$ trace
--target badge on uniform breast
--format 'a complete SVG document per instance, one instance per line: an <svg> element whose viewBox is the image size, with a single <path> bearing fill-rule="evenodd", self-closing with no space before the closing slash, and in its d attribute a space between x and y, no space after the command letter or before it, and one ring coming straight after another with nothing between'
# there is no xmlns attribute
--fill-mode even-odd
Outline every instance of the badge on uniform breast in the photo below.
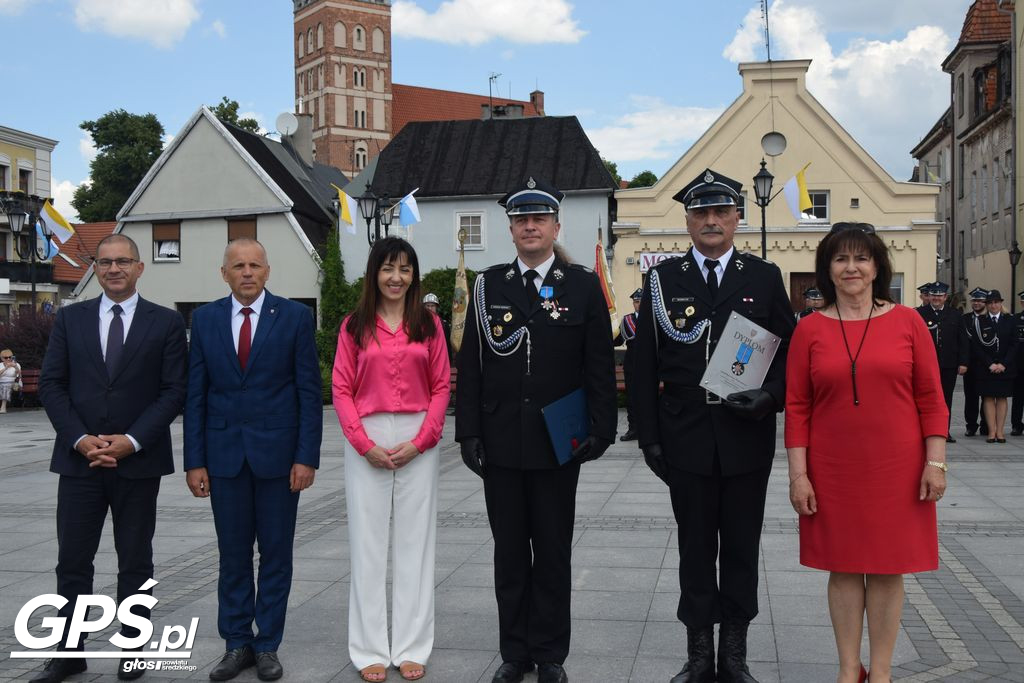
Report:
<svg viewBox="0 0 1024 683"><path fill-rule="evenodd" d="M507 323L507 322L511 322L513 316L511 312L506 312L503 317L503 321Z"/></svg>
<svg viewBox="0 0 1024 683"><path fill-rule="evenodd" d="M742 271L743 267L744 267L744 263L741 259L737 258L736 261L736 267L737 269Z"/></svg>
<svg viewBox="0 0 1024 683"><path fill-rule="evenodd" d="M556 268L551 272L554 278L559 281L564 278L564 272L560 268Z"/></svg>
<svg viewBox="0 0 1024 683"><path fill-rule="evenodd" d="M515 272L514 268L510 268L505 274L505 278L506 280L510 280L515 276Z"/></svg>
<svg viewBox="0 0 1024 683"><path fill-rule="evenodd" d="M677 329L683 329L686 323L686 318L677 318L674 320L674 324Z"/></svg>
<svg viewBox="0 0 1024 683"><path fill-rule="evenodd" d="M686 308L685 311L686 316L690 316L694 315L695 311L695 307L691 305Z"/></svg>
<svg viewBox="0 0 1024 683"><path fill-rule="evenodd" d="M685 260L683 260L681 264L681 269L683 272L687 272L689 268L690 264L690 262Z"/></svg>
<svg viewBox="0 0 1024 683"><path fill-rule="evenodd" d="M502 336L503 332L503 327L500 325L494 325L492 329L493 336L498 337Z"/></svg>

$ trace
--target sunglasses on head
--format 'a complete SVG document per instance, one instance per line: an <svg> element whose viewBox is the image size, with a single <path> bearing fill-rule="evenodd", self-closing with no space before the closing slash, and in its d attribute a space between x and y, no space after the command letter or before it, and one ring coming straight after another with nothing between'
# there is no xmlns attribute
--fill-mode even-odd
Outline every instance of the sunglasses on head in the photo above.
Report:
<svg viewBox="0 0 1024 683"><path fill-rule="evenodd" d="M875 234L875 227L869 223L857 222L840 222L834 224L828 234L834 234L851 230L859 230L867 234Z"/></svg>

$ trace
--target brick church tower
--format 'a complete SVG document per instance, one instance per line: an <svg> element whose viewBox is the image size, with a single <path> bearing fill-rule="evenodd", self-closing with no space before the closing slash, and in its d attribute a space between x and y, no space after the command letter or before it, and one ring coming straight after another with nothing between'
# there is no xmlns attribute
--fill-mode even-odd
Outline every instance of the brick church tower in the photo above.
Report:
<svg viewBox="0 0 1024 683"><path fill-rule="evenodd" d="M312 134L317 162L337 167L351 179L390 141L392 124L391 42L391 0L293 0L294 10L295 88L296 112L312 115Z"/></svg>

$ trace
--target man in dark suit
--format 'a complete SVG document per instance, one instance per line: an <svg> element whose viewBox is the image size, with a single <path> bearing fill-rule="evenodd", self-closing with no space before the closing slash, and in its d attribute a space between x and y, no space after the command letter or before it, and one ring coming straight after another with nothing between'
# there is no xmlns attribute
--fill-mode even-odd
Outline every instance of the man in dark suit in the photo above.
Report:
<svg viewBox="0 0 1024 683"><path fill-rule="evenodd" d="M98 245L94 269L103 294L98 298L60 308L50 337L39 380L39 395L56 433L50 470L59 474L57 513L58 551L57 592L69 600L58 616L70 619L78 596L93 594L94 560L108 508L111 512L118 563L117 602L142 591L141 586L154 576L152 540L155 529L157 499L161 477L174 471L169 425L179 413L185 400L186 346L184 325L180 314L142 299L135 289L144 268L135 242L122 234L105 237ZM33 681L53 683L86 669L85 659L52 659ZM140 677L144 669L125 670L123 662L117 676L124 681ZM67 642L67 630L61 649L85 649L82 642ZM139 635L139 630L125 626L121 631L127 638ZM141 607L132 611L148 618L149 610Z"/></svg>
<svg viewBox="0 0 1024 683"><path fill-rule="evenodd" d="M623 316L620 322L619 333L613 340L613 346L619 346L625 344L626 348L623 358L623 377L626 393L627 431L620 437L619 441L631 441L637 439L633 409L629 399L629 385L632 381L633 361L633 350L638 320L638 313L642 296L642 288L638 288L630 295L634 311Z"/></svg>
<svg viewBox="0 0 1024 683"><path fill-rule="evenodd" d="M1011 436L1019 436L1024 434L1024 290L1017 294L1021 307L1021 312L1013 315L1014 329L1014 335L1017 347L1016 356L1016 371L1011 412Z"/></svg>
<svg viewBox="0 0 1024 683"><path fill-rule="evenodd" d="M923 318L935 344L940 371L940 378L947 409L951 410L952 400L957 376L967 373L970 359L970 351L967 335L959 312L946 306L949 285L939 282L930 283L928 291L930 302L915 309ZM947 432L947 443L955 443L955 439Z"/></svg>
<svg viewBox="0 0 1024 683"><path fill-rule="evenodd" d="M823 294L815 287L806 288L803 294L805 304L805 308L795 316L798 321L819 310L824 304Z"/></svg>
<svg viewBox="0 0 1024 683"><path fill-rule="evenodd" d="M976 389L978 373L971 368L972 363L969 363L968 370L964 376L964 392L965 396L964 413L966 429L965 436L973 436L978 432L979 424L981 397ZM969 293L971 310L963 315L961 319L967 341L968 355L970 359L972 340L976 334L975 324L979 317L987 316L986 298L989 290L977 287ZM987 426L982 418L979 426L983 436L988 434Z"/></svg>
<svg viewBox="0 0 1024 683"><path fill-rule="evenodd" d="M539 683L562 683L568 680L563 665L570 646L571 549L577 484L581 463L600 457L614 439L617 415L610 316L598 279L591 271L558 258L553 245L561 227L557 219L562 193L533 178L500 200L510 218L510 231L518 256L511 263L494 266L477 275L458 364L456 432L465 464L483 479L486 504L494 542L495 591L498 605L500 650L503 662L493 677L493 683L517 682L537 664ZM540 410L580 388L585 392L590 434L577 444L568 463L559 464Z"/></svg>
<svg viewBox="0 0 1024 683"><path fill-rule="evenodd" d="M758 552L768 481L775 449L776 413L784 407L786 353L795 322L778 267L752 255L735 251L732 240L738 224L737 205L741 184L707 168L673 198L686 206L686 225L694 244L683 257L665 260L649 272L639 316L632 398L637 418L640 445L650 469L669 485L679 536L681 596L676 616L686 625L688 660L672 683L716 681L713 625L720 622L717 681L753 681L745 661L747 627L757 614ZM700 381L729 317L734 311L782 338L762 387L728 395L724 399L700 387ZM664 382L664 391L659 397L659 382Z"/></svg>
<svg viewBox="0 0 1024 683"><path fill-rule="evenodd" d="M226 645L226 654L209 675L212 680L228 680L255 663L260 680L276 680L284 673L276 652L282 639L292 574L292 554L299 492L312 484L318 464L322 430L321 384L311 313L306 306L274 295L264 288L271 270L262 244L243 237L228 244L221 271L233 294L199 308L193 313L185 423L185 463L187 485L196 497L210 496L220 552L218 630ZM257 587L253 585L253 543L258 542L260 557Z"/></svg>

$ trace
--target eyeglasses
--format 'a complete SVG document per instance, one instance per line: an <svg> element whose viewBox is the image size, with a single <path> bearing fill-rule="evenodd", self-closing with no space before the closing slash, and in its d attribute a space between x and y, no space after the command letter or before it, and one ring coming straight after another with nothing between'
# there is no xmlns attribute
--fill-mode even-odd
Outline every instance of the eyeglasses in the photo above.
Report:
<svg viewBox="0 0 1024 683"><path fill-rule="evenodd" d="M13 360L14 358L14 356L0 356L0 360Z"/></svg>
<svg viewBox="0 0 1024 683"><path fill-rule="evenodd" d="M834 234L851 230L859 230L867 234L875 234L875 227L869 223L855 222L840 222L834 224L828 234Z"/></svg>
<svg viewBox="0 0 1024 683"><path fill-rule="evenodd" d="M114 259L105 258L101 259L97 259L95 262L98 268L105 271L110 269L112 265L116 264L120 270L124 270L128 268L138 261L138 259L126 258L120 258Z"/></svg>

